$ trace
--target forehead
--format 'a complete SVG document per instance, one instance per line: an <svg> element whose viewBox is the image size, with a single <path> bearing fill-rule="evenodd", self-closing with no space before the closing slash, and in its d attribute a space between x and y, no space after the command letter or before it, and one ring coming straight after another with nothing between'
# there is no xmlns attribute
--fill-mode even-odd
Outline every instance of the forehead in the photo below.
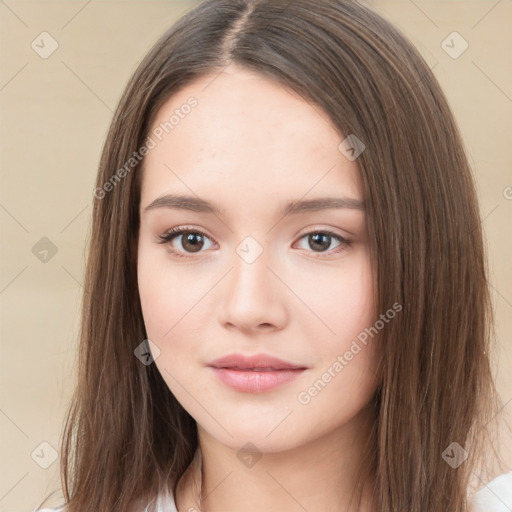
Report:
<svg viewBox="0 0 512 512"><path fill-rule="evenodd" d="M173 95L159 110L148 133L155 144L144 159L143 170L142 197L148 200L156 194L168 191L193 192L205 196L214 186L219 193L219 185L225 184L225 193L251 194L261 190L270 196L300 198L314 187L322 196L336 188L345 196L360 197L362 193L358 165L343 155L338 148L344 137L339 134L324 111L271 79L239 68L229 67L221 73L202 77Z"/></svg>

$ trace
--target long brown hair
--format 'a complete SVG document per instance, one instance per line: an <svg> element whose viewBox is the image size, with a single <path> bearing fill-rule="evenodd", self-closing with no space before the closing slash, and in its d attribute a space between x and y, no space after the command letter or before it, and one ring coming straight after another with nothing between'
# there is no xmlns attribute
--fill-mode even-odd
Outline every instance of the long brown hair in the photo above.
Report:
<svg viewBox="0 0 512 512"><path fill-rule="evenodd" d="M468 510L467 490L471 475L482 461L486 426L499 406L489 363L492 316L479 211L472 175L457 126L438 81L419 53L398 30L371 9L352 0L209 0L198 5L161 37L136 70L119 102L104 146L97 179L89 253L85 279L76 390L66 419L61 454L61 477L68 512L126 512L134 502L145 503L169 485L174 492L197 447L196 423L172 395L154 364L145 367L133 354L146 336L138 294L136 268L141 173L140 162L128 169L125 164L144 143L157 110L176 92L203 75L220 73L230 62L259 73L296 92L330 120L344 137L354 133L367 147L357 160L363 177L372 258L376 276L375 303L379 312L398 301L403 307L401 314L381 332L382 357L379 368L380 384L372 404L376 420L363 457L361 479L370 474L375 477L374 508L381 512L462 512ZM468 459L455 469L442 454L454 442L469 453Z"/></svg>

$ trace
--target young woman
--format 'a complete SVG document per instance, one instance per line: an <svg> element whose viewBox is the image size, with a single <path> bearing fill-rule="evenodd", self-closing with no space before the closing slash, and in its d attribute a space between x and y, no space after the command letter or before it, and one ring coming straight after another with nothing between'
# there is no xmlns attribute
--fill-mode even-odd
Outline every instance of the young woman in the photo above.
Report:
<svg viewBox="0 0 512 512"><path fill-rule="evenodd" d="M472 176L454 118L436 79L420 55L398 30L368 8L350 0L209 0L194 8L158 41L132 77L117 109L104 147L94 197L93 227L86 276L77 389L68 416L62 444L61 463L66 512L186 511L219 512L305 511L418 512L493 510L493 501L509 499L495 487L512 483L512 472L474 495L483 482L490 422L500 408L489 366L491 315L479 213Z"/></svg>

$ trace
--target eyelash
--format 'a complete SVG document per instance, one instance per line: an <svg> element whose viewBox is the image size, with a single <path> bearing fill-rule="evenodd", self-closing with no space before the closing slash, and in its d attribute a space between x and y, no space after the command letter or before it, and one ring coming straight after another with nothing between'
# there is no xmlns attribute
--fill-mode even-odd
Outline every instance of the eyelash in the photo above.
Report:
<svg viewBox="0 0 512 512"><path fill-rule="evenodd" d="M320 255L320 258L323 258L322 254L334 253L338 253L351 246L352 241L341 236L329 230L315 230L302 234L299 240L300 240L309 235L316 234L321 234L326 235L340 242L341 245L336 249L322 253L315 253ZM159 235L159 244L169 244L175 238L184 233L191 233L199 235L206 238L211 239L208 235L201 231L193 228L183 227L179 227L175 228L172 228L163 235ZM171 247L171 252L176 256L180 258L185 258L187 259L194 258L193 254L185 254L175 250Z"/></svg>

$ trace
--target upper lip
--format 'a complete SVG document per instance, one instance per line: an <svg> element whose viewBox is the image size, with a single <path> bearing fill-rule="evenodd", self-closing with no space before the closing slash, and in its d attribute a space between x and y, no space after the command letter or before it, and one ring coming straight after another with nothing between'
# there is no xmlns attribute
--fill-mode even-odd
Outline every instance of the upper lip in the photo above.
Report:
<svg viewBox="0 0 512 512"><path fill-rule="evenodd" d="M291 369L302 369L306 368L305 366L294 364L266 354L258 354L250 356L246 356L242 354L231 354L215 360L209 363L209 366L217 368L225 368L248 369L260 368L276 370Z"/></svg>

